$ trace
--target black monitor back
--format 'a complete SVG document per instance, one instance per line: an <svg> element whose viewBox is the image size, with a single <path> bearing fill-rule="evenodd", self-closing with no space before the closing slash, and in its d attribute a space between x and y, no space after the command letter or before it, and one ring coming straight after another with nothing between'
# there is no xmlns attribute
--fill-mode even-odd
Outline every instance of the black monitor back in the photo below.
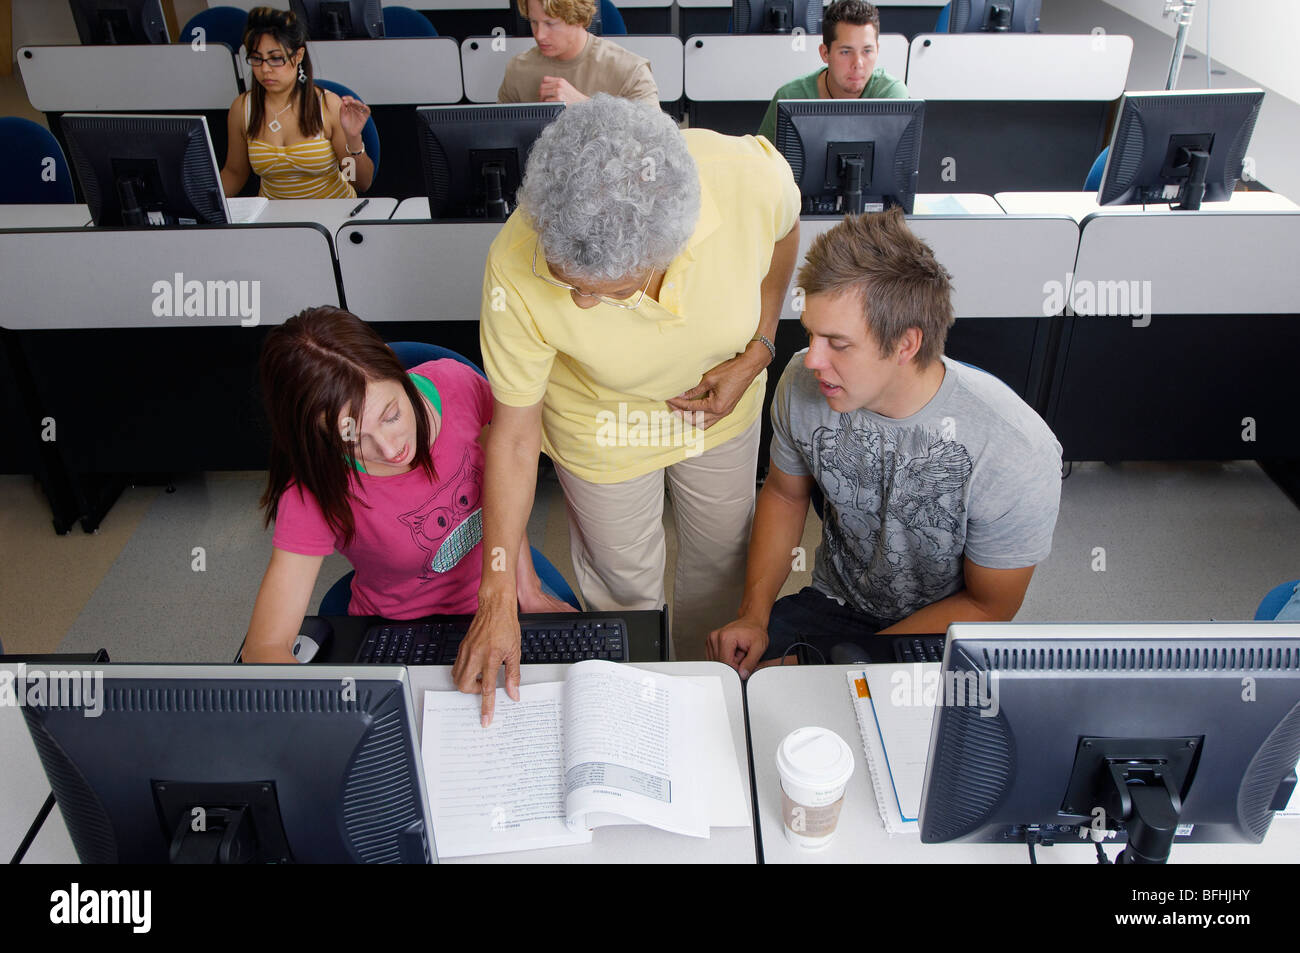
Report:
<svg viewBox="0 0 1300 953"><path fill-rule="evenodd" d="M309 38L315 40L338 40L354 38L381 38L385 36L381 0L290 0L290 9L306 22Z"/></svg>
<svg viewBox="0 0 1300 953"><path fill-rule="evenodd" d="M1163 757L1182 802L1179 822L1187 826L1174 842L1259 842L1265 836L1300 753L1300 626L1281 623L1113 624L1044 625L972 624L951 626L939 690L950 680L957 690L935 709L920 820L922 843L951 841L1020 842L1031 825L1043 837L1065 843L1086 843L1077 832L1101 819L1113 831L1119 820L1099 789L1098 758L1108 753L1137 761ZM996 700L993 705L970 704L972 684L981 699Z"/></svg>
<svg viewBox="0 0 1300 953"><path fill-rule="evenodd" d="M1124 94L1099 193L1099 204L1142 204L1164 202L1166 187L1179 185L1188 179L1185 171L1180 173L1174 159L1179 147L1203 148L1210 153L1203 201L1227 201L1241 176L1243 162L1263 100L1263 89L1236 90L1160 91Z"/></svg>
<svg viewBox="0 0 1300 953"><path fill-rule="evenodd" d="M68 113L61 120L68 147L68 156L96 226L135 226L151 224L228 224L228 213L215 156L204 116L133 115ZM138 208L140 217L130 212L132 205ZM149 221L150 212L162 221Z"/></svg>
<svg viewBox="0 0 1300 953"><path fill-rule="evenodd" d="M787 34L798 28L810 36L819 36L822 31L823 3L819 0L732 0L732 32L736 34L759 34L772 33Z"/></svg>
<svg viewBox="0 0 1300 953"><path fill-rule="evenodd" d="M949 18L949 33L1003 32L1024 33L1038 33L1039 28L1042 0L952 0Z"/></svg>
<svg viewBox="0 0 1300 953"><path fill-rule="evenodd" d="M243 859L268 862L417 862L432 859L432 836L419 762L412 698L404 669L270 666L98 666L102 680L94 709L70 704L26 704L22 712L82 863L168 863L178 831L186 835L234 805L246 805L256 837ZM58 701L67 702L73 695L65 690Z"/></svg>
<svg viewBox="0 0 1300 953"><path fill-rule="evenodd" d="M489 165L502 170L502 194L513 210L529 151L541 131L561 113L564 104L554 103L421 107L416 113L422 163L432 218L487 218L485 181L481 173Z"/></svg>
<svg viewBox="0 0 1300 953"><path fill-rule="evenodd" d="M900 205L908 214L912 213L917 186L925 107L923 100L858 99L854 100L790 100L777 102L776 145L791 167L803 198L805 214L838 214L843 210L835 206L837 155L870 155L864 179L864 190L867 207Z"/></svg>
<svg viewBox="0 0 1300 953"><path fill-rule="evenodd" d="M170 42L160 0L70 0L70 6L80 40L83 45L125 45L164 44Z"/></svg>

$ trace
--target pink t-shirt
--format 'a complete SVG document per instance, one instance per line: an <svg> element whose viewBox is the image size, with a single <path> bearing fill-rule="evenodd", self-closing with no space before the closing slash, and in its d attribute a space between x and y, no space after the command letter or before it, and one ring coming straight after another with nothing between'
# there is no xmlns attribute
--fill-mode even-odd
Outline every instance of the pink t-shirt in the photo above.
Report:
<svg viewBox="0 0 1300 953"><path fill-rule="evenodd" d="M314 496L293 482L279 500L273 543L276 548L304 555L328 555L338 549L355 568L349 614L411 619L438 613L471 613L476 610L481 571L481 498L485 455L477 439L482 428L491 421L493 402L489 384L472 369L454 360L445 359L424 363L408 372L431 380L441 399L442 427L431 449L437 480L432 482L419 466L403 474L381 477L357 473L361 485L351 506L356 530L350 547L342 548L340 536L329 527Z"/></svg>

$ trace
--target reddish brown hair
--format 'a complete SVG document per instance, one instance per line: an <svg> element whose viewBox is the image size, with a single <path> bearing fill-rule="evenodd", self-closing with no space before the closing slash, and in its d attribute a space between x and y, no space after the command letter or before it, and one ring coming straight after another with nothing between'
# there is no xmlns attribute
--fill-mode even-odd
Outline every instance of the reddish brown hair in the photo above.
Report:
<svg viewBox="0 0 1300 953"><path fill-rule="evenodd" d="M882 357L888 357L908 328L917 327L922 333L922 342L914 360L923 369L942 356L947 333L954 321L951 275L937 260L931 248L908 228L902 210L896 207L886 212L849 216L813 241L796 281L806 295L853 293L860 301L868 327L879 344Z"/></svg>
<svg viewBox="0 0 1300 953"><path fill-rule="evenodd" d="M344 547L352 541L356 527L349 501L357 475L354 443L344 442L338 421L345 415L360 421L368 383L392 380L400 383L415 412L417 441L413 463L435 479L430 450L430 426L421 396L396 355L373 329L349 312L333 307L316 307L301 312L267 334L261 353L259 369L263 399L271 431L269 482L261 500L267 526L276 517L279 501L292 481L314 494L330 527L342 535Z"/></svg>

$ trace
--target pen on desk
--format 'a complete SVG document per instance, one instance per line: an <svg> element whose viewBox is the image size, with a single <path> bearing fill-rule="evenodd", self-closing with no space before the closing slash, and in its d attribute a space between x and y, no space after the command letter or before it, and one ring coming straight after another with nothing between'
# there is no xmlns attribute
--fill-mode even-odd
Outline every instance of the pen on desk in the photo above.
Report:
<svg viewBox="0 0 1300 953"><path fill-rule="evenodd" d="M348 216L349 217L355 217L369 202L368 198L361 201L356 207L352 209Z"/></svg>

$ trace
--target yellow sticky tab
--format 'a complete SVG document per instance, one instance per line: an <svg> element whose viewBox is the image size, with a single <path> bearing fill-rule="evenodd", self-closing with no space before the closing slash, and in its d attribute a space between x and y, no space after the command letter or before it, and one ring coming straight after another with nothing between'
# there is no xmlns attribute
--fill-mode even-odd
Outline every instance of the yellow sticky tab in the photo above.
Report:
<svg viewBox="0 0 1300 953"><path fill-rule="evenodd" d="M869 698L870 696L865 677L858 677L854 682L857 692L857 696L860 698Z"/></svg>

